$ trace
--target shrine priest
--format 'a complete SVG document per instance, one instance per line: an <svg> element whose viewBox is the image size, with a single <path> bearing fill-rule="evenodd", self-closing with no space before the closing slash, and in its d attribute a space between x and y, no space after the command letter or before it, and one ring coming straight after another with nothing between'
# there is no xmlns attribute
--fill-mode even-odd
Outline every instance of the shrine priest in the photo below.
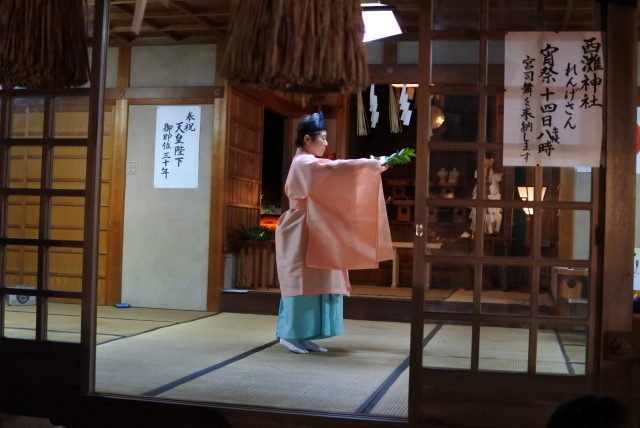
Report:
<svg viewBox="0 0 640 428"><path fill-rule="evenodd" d="M388 168L375 159L330 160L322 158L328 144L325 123L322 113L313 113L302 118L297 126L296 149L285 185L290 209L280 217L276 230L276 256L281 295L276 335L282 345L294 353L305 354L310 351L323 352L328 350L313 341L343 334L343 297L351 292L348 269L378 269L379 262L393 258L391 240L380 175Z"/></svg>

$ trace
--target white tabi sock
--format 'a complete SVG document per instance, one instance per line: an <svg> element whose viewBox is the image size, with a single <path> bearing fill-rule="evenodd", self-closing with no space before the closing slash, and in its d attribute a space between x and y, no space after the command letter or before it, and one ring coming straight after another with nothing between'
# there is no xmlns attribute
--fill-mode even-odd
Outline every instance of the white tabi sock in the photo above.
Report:
<svg viewBox="0 0 640 428"><path fill-rule="evenodd" d="M302 344L307 350L311 351L320 352L327 352L327 349L318 345L315 343L309 340L304 340L303 342L302 340Z"/></svg>
<svg viewBox="0 0 640 428"><path fill-rule="evenodd" d="M300 354L307 354L308 350L298 341L294 339L280 339L279 343L286 347L288 349L292 352Z"/></svg>

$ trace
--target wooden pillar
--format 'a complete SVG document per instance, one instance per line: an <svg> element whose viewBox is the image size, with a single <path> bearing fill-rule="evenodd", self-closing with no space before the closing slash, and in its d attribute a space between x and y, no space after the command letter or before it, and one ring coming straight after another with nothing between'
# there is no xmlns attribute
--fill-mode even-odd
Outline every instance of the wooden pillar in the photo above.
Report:
<svg viewBox="0 0 640 428"><path fill-rule="evenodd" d="M122 284L123 241L124 227L124 210L126 175L125 169L126 165L127 142L128 134L128 116L129 102L128 98L116 99L115 105L112 158L111 185L109 197L109 222L108 220L106 303L112 305L121 301ZM129 87L130 77L131 47L127 46L118 48L118 62L117 87Z"/></svg>
<svg viewBox="0 0 640 428"><path fill-rule="evenodd" d="M424 315L425 277L427 270L425 262L425 250L427 239L425 231L427 226L427 208L425 203L416 203L414 220L416 228L414 239L412 286L412 322L410 340L409 404L408 415L411 422L418 421L421 413L422 389L422 362L424 331ZM431 91L430 87L431 77L431 48L432 0L420 1L419 24L419 86L417 92L417 116L416 167L416 177L429 177L429 140L430 108ZM415 187L415 201L424 201L428 191L427 180L416 180Z"/></svg>
<svg viewBox="0 0 640 428"><path fill-rule="evenodd" d="M226 170L228 147L227 135L229 87L223 79L216 73L216 85L224 86L224 96L220 98L215 98L213 112L213 135L210 213L208 275L207 300L207 311L218 311L220 304L220 294L224 286L224 254L225 250L226 216L225 188L227 180L227 174ZM216 65L221 64L225 48L224 44L218 44L216 54Z"/></svg>
<svg viewBox="0 0 640 428"><path fill-rule="evenodd" d="M82 381L81 390L84 395L93 393L95 388L96 320L97 309L96 304L98 264L99 213L101 177L104 99L106 68L106 55L108 42L109 20L109 0L96 0L94 7L93 41L90 79L91 83L89 106L87 153L86 188L84 222L83 268L81 313Z"/></svg>
<svg viewBox="0 0 640 428"><path fill-rule="evenodd" d="M347 157L347 146L349 138L349 95L341 93L337 95L336 108L337 112L336 117L337 124L336 129L336 154L338 159L343 159Z"/></svg>
<svg viewBox="0 0 640 428"><path fill-rule="evenodd" d="M606 20L606 90L606 142L604 227L603 264L602 302L602 333L609 331L632 331L632 286L633 276L632 267L634 244L635 208L635 194L636 88L637 34L636 19L636 1L610 1L603 4ZM631 371L629 362L601 360L599 392L628 402L631 388ZM602 337L602 351L609 346Z"/></svg>

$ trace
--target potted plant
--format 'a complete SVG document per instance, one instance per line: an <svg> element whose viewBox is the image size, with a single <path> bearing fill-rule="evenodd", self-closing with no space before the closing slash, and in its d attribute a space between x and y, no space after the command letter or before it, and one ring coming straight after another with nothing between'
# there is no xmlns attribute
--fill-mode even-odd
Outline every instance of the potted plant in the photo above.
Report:
<svg viewBox="0 0 640 428"><path fill-rule="evenodd" d="M278 286L276 270L275 253L275 230L262 226L254 226L237 231L238 265L237 288L266 288L272 286Z"/></svg>

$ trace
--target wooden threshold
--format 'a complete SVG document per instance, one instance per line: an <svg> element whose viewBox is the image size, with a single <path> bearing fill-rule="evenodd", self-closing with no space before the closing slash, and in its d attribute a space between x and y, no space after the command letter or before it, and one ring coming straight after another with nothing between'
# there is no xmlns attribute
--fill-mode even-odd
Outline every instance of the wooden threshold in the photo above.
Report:
<svg viewBox="0 0 640 428"><path fill-rule="evenodd" d="M379 321L410 322L410 309L411 301L410 297L383 296L357 295L354 290L353 296L344 299L344 319ZM265 290L248 290L240 292L232 291L222 291L220 299L220 311L225 312L259 314L266 315L277 315L279 306L280 298L279 290L274 288ZM355 290L359 287L354 285Z"/></svg>

